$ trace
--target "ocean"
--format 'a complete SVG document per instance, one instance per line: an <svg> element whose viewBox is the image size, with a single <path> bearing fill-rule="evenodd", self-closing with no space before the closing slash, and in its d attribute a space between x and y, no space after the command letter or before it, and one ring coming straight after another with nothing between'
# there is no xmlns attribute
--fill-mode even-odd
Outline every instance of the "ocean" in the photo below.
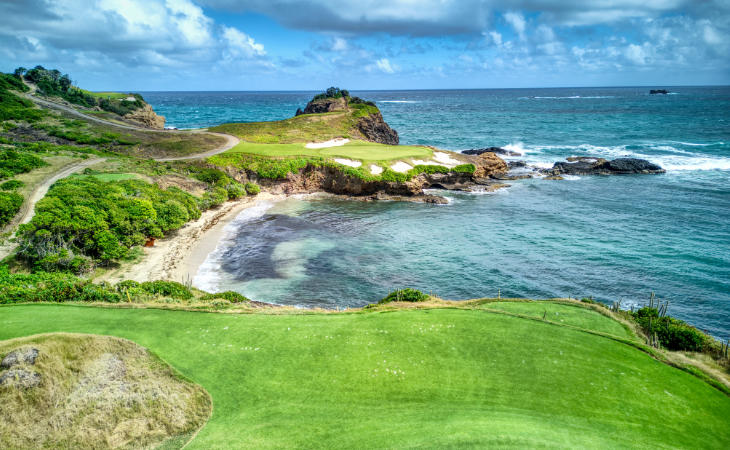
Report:
<svg viewBox="0 0 730 450"><path fill-rule="evenodd" d="M522 154L513 158L546 167L569 156L638 157L653 161L668 170L664 175L597 177L585 176L556 181L537 179L514 181L509 188L488 194L440 193L450 200L448 206L389 202L362 203L317 196L291 199L246 210L228 227L226 235L195 276L194 284L210 291L233 289L253 299L288 305L328 307L361 306L378 300L395 288L412 287L452 300L491 296L541 298L590 296L607 303L620 300L625 308L645 305L651 292L669 303L669 312L722 339L730 338L730 87L673 87L671 95L649 95L649 88L621 88L589 88L352 92L377 103L386 121L399 132L402 144L423 144L453 150L499 146ZM275 120L291 117L315 92L143 92L157 112L167 117L168 127L197 128L227 122Z"/></svg>

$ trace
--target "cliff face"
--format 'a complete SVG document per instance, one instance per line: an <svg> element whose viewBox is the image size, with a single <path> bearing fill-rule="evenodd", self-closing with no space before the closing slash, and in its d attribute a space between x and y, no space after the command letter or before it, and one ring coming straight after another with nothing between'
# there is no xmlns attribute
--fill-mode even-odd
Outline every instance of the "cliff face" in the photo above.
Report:
<svg viewBox="0 0 730 450"><path fill-rule="evenodd" d="M366 140L389 145L399 145L399 137L397 131L391 128L384 120L380 112L360 118L357 123L357 128Z"/></svg>
<svg viewBox="0 0 730 450"><path fill-rule="evenodd" d="M145 104L142 108L137 109L125 115L124 118L131 121L138 123L146 127L156 129L164 129L165 119L163 116L157 115L149 104Z"/></svg>
<svg viewBox="0 0 730 450"><path fill-rule="evenodd" d="M442 197L424 196L423 190L430 188L452 190L468 190L476 186L486 189L497 188L505 185L495 181L508 170L506 163L495 155L482 158L473 158L477 170L473 174L456 172L427 174L421 174L406 182L376 181L368 181L355 176L348 175L336 167L330 166L308 166L296 173L292 173L284 180L271 180L258 178L255 173L235 169L231 167L223 168L229 175L240 182L253 181L265 187L271 192L291 194L321 192L343 195L384 198L398 197L403 200L415 199L425 201L445 201Z"/></svg>

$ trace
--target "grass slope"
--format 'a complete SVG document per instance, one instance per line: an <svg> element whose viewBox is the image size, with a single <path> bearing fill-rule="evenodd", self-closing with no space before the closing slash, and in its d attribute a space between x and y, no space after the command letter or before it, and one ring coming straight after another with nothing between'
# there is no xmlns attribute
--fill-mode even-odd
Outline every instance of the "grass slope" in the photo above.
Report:
<svg viewBox="0 0 730 450"><path fill-rule="evenodd" d="M345 111L327 113L302 115L279 121L275 121L244 123L232 123L224 124L208 129L211 131L232 134L247 142L263 144L276 144L299 143L318 141L326 141L337 137L351 138L351 129L358 120L352 113Z"/></svg>
<svg viewBox="0 0 730 450"><path fill-rule="evenodd" d="M315 149L306 148L305 144L301 143L279 144L261 144L242 142L227 152L232 154L241 153L272 157L302 156L332 158L339 157L365 161L388 161L406 158L431 158L432 150L426 147L414 146L395 146L358 140L347 143L343 146Z"/></svg>
<svg viewBox="0 0 730 450"><path fill-rule="evenodd" d="M658 362L629 345L571 328L477 309L434 309L342 314L235 315L156 310L115 309L54 305L26 305L0 308L0 339L53 331L84 332L121 336L149 348L212 394L215 414L188 448L361 447L550 447L655 448L678 447L727 448L730 443L726 420L730 413L730 398L691 375ZM607 317L571 306L554 304L548 307L568 324L627 335ZM483 308L519 309L520 315L543 316L546 306L543 301L518 306L489 303Z"/></svg>

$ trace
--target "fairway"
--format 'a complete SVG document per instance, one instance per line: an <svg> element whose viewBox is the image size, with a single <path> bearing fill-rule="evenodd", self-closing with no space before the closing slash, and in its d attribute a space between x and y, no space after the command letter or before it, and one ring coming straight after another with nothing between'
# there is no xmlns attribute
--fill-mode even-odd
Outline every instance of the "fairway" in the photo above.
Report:
<svg viewBox="0 0 730 450"><path fill-rule="evenodd" d="M394 146L364 141L356 140L341 146L317 149L306 148L305 144L301 143L281 144L262 144L241 142L226 153L243 153L273 157L299 156L320 157L330 158L339 157L365 161L387 161L408 158L430 158L433 153L430 148L418 146Z"/></svg>
<svg viewBox="0 0 730 450"><path fill-rule="evenodd" d="M211 393L215 413L188 448L361 447L533 447L650 448L675 447L727 448L730 444L726 421L730 414L730 398L697 378L659 362L627 344L564 326L559 322L627 337L626 330L608 317L572 306L538 302L521 304L489 303L482 307L541 317L547 311L558 325L477 309L433 309L331 314L224 314L144 309L122 309L56 305L23 305L0 308L0 339L57 331L119 335L150 349Z"/></svg>

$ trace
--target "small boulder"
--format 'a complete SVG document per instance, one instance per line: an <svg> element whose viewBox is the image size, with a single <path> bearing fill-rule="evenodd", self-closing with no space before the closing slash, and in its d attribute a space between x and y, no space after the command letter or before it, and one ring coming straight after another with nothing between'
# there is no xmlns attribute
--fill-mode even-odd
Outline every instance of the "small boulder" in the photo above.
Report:
<svg viewBox="0 0 730 450"><path fill-rule="evenodd" d="M7 369L19 364L23 364L34 365L37 357L39 353L39 349L28 347L19 348L12 351L5 356L0 363L0 368Z"/></svg>
<svg viewBox="0 0 730 450"><path fill-rule="evenodd" d="M17 388L32 388L36 387L40 384L42 376L37 372L33 372L18 368L11 369L0 375L0 386L9 386Z"/></svg>

